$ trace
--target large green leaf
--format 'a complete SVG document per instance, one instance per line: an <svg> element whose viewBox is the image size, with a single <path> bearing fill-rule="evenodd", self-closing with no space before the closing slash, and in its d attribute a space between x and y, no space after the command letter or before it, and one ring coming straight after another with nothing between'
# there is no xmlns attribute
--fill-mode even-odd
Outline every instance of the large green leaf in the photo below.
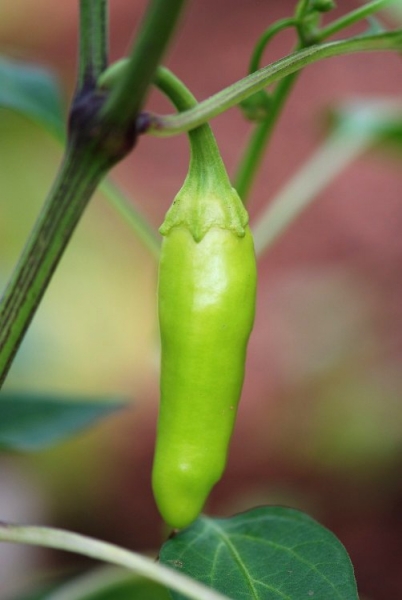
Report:
<svg viewBox="0 0 402 600"><path fill-rule="evenodd" d="M279 507L260 507L227 519L200 518L190 527L182 531L165 543L161 550L160 557L161 562L204 583L235 600L248 598L256 600L357 600L357 591L351 562L344 548L334 535L304 513L291 509ZM172 590L171 595L175 600L185 598Z"/></svg>
<svg viewBox="0 0 402 600"><path fill-rule="evenodd" d="M93 424L100 419L104 418L126 406L122 401L100 399L56 397L56 395L0 393L0 450L15 451L36 451L60 441Z"/></svg>
<svg viewBox="0 0 402 600"><path fill-rule="evenodd" d="M53 74L44 68L14 61L0 57L0 107L14 110L37 122L58 137L62 137L64 129L64 112L59 85Z"/></svg>

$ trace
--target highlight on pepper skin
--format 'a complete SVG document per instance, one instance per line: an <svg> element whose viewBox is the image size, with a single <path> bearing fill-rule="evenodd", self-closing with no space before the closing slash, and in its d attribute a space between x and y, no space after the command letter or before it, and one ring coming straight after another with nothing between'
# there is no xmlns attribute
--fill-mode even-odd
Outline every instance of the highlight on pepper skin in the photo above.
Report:
<svg viewBox="0 0 402 600"><path fill-rule="evenodd" d="M223 475L243 382L247 343L254 322L256 287L256 267L252 236L248 227L243 238L230 231L217 228L210 229L200 242L195 242L190 232L184 227L176 227L164 238L160 264L158 298L162 348L161 371L161 398L156 447L152 479L155 498L160 512L166 522L174 528L187 527L199 515L212 488Z"/></svg>

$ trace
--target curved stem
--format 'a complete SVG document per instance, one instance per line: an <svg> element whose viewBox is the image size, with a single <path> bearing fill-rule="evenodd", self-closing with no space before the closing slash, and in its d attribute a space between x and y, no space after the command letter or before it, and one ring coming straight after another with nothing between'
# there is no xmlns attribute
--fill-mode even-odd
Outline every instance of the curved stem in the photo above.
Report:
<svg viewBox="0 0 402 600"><path fill-rule="evenodd" d="M313 63L326 58L352 53L385 50L400 50L402 46L402 31L398 31L327 43L306 48L281 59L270 65L261 69L219 92L191 109L178 114L162 116L158 115L151 116L151 122L147 132L157 136L166 137L190 130L211 119L237 104L252 94L277 81Z"/></svg>
<svg viewBox="0 0 402 600"><path fill-rule="evenodd" d="M188 135L191 149L189 167L185 181L175 200L169 209L159 230L162 235L167 235L172 228L179 225L187 228L196 242L200 241L208 230L212 221L214 226L232 230L240 236L244 236L244 228L248 221L248 216L239 198L231 184L210 125L206 123L189 131ZM186 87L175 75L165 68L159 68L155 83L169 98L179 110L184 110L197 104L196 99Z"/></svg>
<svg viewBox="0 0 402 600"><path fill-rule="evenodd" d="M225 596L201 584L190 578L140 555L114 545L82 535L54 528L21 526L0 523L0 541L24 543L73 552L99 560L124 567L185 595L185 597L197 600L229 600Z"/></svg>
<svg viewBox="0 0 402 600"><path fill-rule="evenodd" d="M234 181L234 185L245 204L254 180L262 161L268 144L274 129L287 98L296 81L298 73L293 73L285 78L279 83L272 96L272 101L269 114L265 120L256 126L238 169ZM316 37L316 41L322 41L334 33L362 19L375 12L391 0L375 0L375 1L350 13L321 30ZM294 18L284 19L274 24L260 39L253 54L250 69L250 73L259 68L259 62L266 45L273 36L287 27L296 26L300 22L307 7L306 3L301 2L298 7ZM303 46L302 37L299 32L300 42L300 50Z"/></svg>
<svg viewBox="0 0 402 600"><path fill-rule="evenodd" d="M178 111L184 111L197 106L197 100L184 83L168 69L164 67L159 67L156 72L154 83L158 89L164 93L167 96Z"/></svg>
<svg viewBox="0 0 402 600"><path fill-rule="evenodd" d="M276 22L265 31L261 36L257 42L250 60L249 73L251 73L259 69L262 56L268 44L272 39L276 35L280 32L287 28L295 27L297 22L293 17L280 20Z"/></svg>
<svg viewBox="0 0 402 600"><path fill-rule="evenodd" d="M199 170L201 163L205 171L208 170L208 174L213 173L214 184L221 180L229 184L227 174L214 136L210 124L206 123L198 127L189 131L189 138L191 149L191 155L189 171L187 179L196 172L195 179L199 178ZM168 69L160 67L157 72L155 80L156 86L171 100L178 110L187 110L198 105L195 98L185 85Z"/></svg>

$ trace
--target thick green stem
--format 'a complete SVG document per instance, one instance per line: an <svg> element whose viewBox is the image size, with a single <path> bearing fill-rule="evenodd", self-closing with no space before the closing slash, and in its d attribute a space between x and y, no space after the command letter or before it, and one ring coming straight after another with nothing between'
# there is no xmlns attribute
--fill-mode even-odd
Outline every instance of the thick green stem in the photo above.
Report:
<svg viewBox="0 0 402 600"><path fill-rule="evenodd" d="M273 63L248 76L202 102L192 109L173 115L152 115L150 127L147 132L157 136L166 137L190 130L202 124L241 102L244 99L271 84L313 63L323 59L352 53L387 50L402 50L402 31L384 33L312 46L296 52Z"/></svg>
<svg viewBox="0 0 402 600"><path fill-rule="evenodd" d="M107 0L80 0L80 22L79 65L77 87L81 89L94 84L107 65L108 55L108 38L107 5Z"/></svg>
<svg viewBox="0 0 402 600"><path fill-rule="evenodd" d="M31 321L53 273L72 234L95 188L107 170L109 162L95 157L89 151L77 151L75 147L70 147L67 152L55 182L6 290L0 304L0 387L4 381L15 354Z"/></svg>
<svg viewBox="0 0 402 600"><path fill-rule="evenodd" d="M154 78L156 70L161 60L169 42L182 9L186 0L152 0L150 4L127 65L127 69L124 75L113 89L100 115L110 123L121 127L135 120L140 109L144 102L147 91Z"/></svg>
<svg viewBox="0 0 402 600"><path fill-rule="evenodd" d="M106 0L80 0L80 59L76 92L69 117L69 141L66 154L56 180L4 295L0 303L0 387L4 381L13 359L66 246L91 196L101 179L114 164L126 156L135 142L135 121L138 107L124 112L126 107L132 103L131 93L133 86L137 90L134 96L137 102L142 103L148 84L153 77L162 53L166 46L184 0L172 0L168 4L163 0L153 0L148 16L130 61L127 76L111 95L112 111L102 111L108 96L96 87L97 81L106 64L107 45ZM141 84L136 81L127 86L127 81L132 76L139 77Z"/></svg>

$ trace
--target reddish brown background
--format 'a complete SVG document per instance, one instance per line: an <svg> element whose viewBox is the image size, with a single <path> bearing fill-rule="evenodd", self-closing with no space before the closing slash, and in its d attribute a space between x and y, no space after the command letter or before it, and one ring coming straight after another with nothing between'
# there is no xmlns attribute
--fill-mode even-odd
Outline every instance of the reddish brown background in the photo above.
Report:
<svg viewBox="0 0 402 600"><path fill-rule="evenodd" d="M402 421L401 394L401 298L402 220L400 155L371 152L348 169L291 228L259 264L260 278L257 321L250 345L244 394L226 476L213 492L206 511L212 514L229 514L262 503L287 504L304 509L337 534L351 555L362 599L385 600L402 597L402 505L401 460ZM108 479L91 499L91 509L81 503L79 490L66 486L57 492L70 500L52 504L51 523L89 533L142 551L157 548L161 541L161 527L149 486L156 412L157 378L151 375L140 389L139 405L130 418L117 419L104 435L112 440L106 457L98 448L98 461L107 467ZM325 110L341 101L362 96L401 97L402 61L397 54L379 53L332 59L308 68L300 79L282 117L252 195L250 209L251 221L324 138ZM291 13L295 3L287 0L264 2L260 0L193 0L189 5L166 63L185 81L200 100L245 75L254 42L268 24ZM76 2L56 3L44 1L21 3L5 3L9 18L0 28L0 45L12 54L47 64L58 71L71 95L74 79L77 14ZM187 165L187 143L183 136L169 140L141 139L135 152L113 171L115 177L138 201L153 224L157 226L183 179ZM251 127L235 108L212 122L228 171L233 174ZM146 3L111 1L112 59L123 55ZM266 56L267 62L288 53L293 39L288 32L276 40ZM166 102L153 93L149 105L155 110L170 110ZM357 2L341 0L336 16L357 6Z"/></svg>

